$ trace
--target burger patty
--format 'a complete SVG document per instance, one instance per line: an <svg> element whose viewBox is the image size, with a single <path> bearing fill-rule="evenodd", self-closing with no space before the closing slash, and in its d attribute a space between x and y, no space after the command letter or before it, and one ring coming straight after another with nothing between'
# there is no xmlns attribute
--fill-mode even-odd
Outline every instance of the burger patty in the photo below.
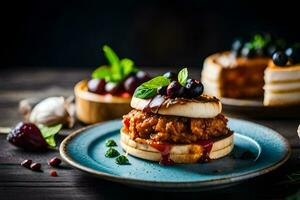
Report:
<svg viewBox="0 0 300 200"><path fill-rule="evenodd" d="M167 116L144 112L137 110L133 110L127 114L123 116L124 131L129 134L131 139L151 139L155 141L165 142L172 143L194 143L200 140L204 140L211 139L230 134L232 133L227 127L227 120L224 115L220 114L213 118L192 118L173 116Z"/></svg>

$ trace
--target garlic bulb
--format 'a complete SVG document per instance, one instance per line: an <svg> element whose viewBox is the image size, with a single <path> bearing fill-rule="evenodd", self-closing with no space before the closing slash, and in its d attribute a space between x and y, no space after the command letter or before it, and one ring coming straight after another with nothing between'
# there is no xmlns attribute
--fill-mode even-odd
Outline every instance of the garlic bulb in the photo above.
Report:
<svg viewBox="0 0 300 200"><path fill-rule="evenodd" d="M60 123L68 125L70 128L74 125L75 119L75 110L73 102L72 104L67 98L67 100L63 97L49 97L38 103L33 109L30 114L29 121L36 124L42 124L50 126L51 125Z"/></svg>

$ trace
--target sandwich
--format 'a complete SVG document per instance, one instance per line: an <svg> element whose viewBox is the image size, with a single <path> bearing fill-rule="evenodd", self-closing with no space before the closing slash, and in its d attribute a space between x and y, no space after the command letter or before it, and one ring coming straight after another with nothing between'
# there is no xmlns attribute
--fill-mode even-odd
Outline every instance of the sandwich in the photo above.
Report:
<svg viewBox="0 0 300 200"><path fill-rule="evenodd" d="M215 97L202 94L203 92L203 84L197 80L188 78L188 72L185 67L177 74L169 72L161 76L156 77L144 83L137 88L131 101L131 106L134 110L123 116L123 126L120 131L121 135L121 145L125 152L138 158L153 161L158 161L163 165L171 165L177 163L190 163L205 162L213 159L217 159L227 155L233 150L233 133L227 126L227 118L221 113L222 109L221 102Z"/></svg>

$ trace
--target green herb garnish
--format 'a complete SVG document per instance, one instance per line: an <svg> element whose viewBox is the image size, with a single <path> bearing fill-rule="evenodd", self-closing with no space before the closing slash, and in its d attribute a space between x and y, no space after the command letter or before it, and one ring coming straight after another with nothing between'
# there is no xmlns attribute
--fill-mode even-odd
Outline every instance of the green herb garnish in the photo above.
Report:
<svg viewBox="0 0 300 200"><path fill-rule="evenodd" d="M109 82L115 82L117 83L121 81L131 73L133 72L137 72L139 70L134 66L134 62L130 59L126 58L120 60L116 53L108 46L104 44L103 48L103 52L109 63L109 66L101 66L96 69L92 74L92 78L97 79L104 79Z"/></svg>
<svg viewBox="0 0 300 200"><path fill-rule="evenodd" d="M43 137L50 147L55 147L56 145L55 138L54 138L57 133L61 130L62 126L62 124L58 124L53 126L46 126L42 124L38 124L38 128L39 128Z"/></svg>
<svg viewBox="0 0 300 200"><path fill-rule="evenodd" d="M178 74L178 82L183 86L185 86L187 81L188 76L188 72L187 68L183 68Z"/></svg>
<svg viewBox="0 0 300 200"><path fill-rule="evenodd" d="M110 147L117 146L116 142L114 140L110 139L108 140L107 140L105 145L107 146L105 147Z"/></svg>
<svg viewBox="0 0 300 200"><path fill-rule="evenodd" d="M163 87L168 85L170 84L170 80L167 78L163 76L158 76L144 83L138 87L135 91L134 95L135 97L145 99L153 97L157 94L157 90L159 87Z"/></svg>
<svg viewBox="0 0 300 200"><path fill-rule="evenodd" d="M106 157L112 158L118 156L119 156L119 152L115 149L110 147L105 154Z"/></svg>
<svg viewBox="0 0 300 200"><path fill-rule="evenodd" d="M129 161L126 156L122 155L118 156L116 159L116 163L120 165L123 165L130 164Z"/></svg>

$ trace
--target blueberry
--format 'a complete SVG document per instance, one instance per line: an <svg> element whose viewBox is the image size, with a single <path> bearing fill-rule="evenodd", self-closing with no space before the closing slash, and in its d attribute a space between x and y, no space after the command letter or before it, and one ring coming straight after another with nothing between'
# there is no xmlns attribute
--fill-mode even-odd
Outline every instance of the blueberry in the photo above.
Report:
<svg viewBox="0 0 300 200"><path fill-rule="evenodd" d="M167 95L167 86L163 86L165 87L160 87L157 89L157 93L160 95Z"/></svg>
<svg viewBox="0 0 300 200"><path fill-rule="evenodd" d="M166 72L163 76L171 80L176 81L177 81L177 75L178 77L177 73L171 72Z"/></svg>
<svg viewBox="0 0 300 200"><path fill-rule="evenodd" d="M272 57L274 64L278 66L284 66L286 65L288 61L288 57L285 53L281 51L278 51L274 53Z"/></svg>
<svg viewBox="0 0 300 200"><path fill-rule="evenodd" d="M195 80L191 80L193 81L187 82L186 87L186 93L188 97L193 98L200 96L203 92L203 87L202 83L199 82Z"/></svg>
<svg viewBox="0 0 300 200"><path fill-rule="evenodd" d="M300 63L300 48L298 47L291 47L287 49L286 49L285 53L289 58L290 61L294 64Z"/></svg>

